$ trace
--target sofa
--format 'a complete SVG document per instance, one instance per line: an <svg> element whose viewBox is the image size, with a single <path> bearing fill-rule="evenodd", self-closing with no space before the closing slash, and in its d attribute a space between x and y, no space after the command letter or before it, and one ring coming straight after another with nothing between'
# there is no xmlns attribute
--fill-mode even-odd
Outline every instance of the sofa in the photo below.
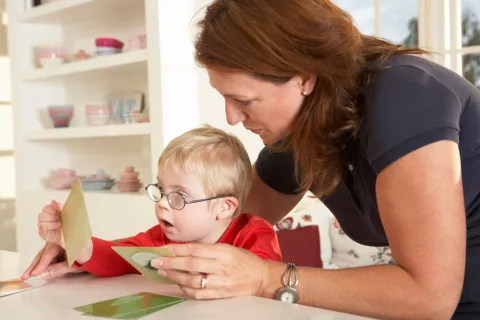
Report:
<svg viewBox="0 0 480 320"><path fill-rule="evenodd" d="M362 245L349 238L344 232L336 219L324 204L308 192L290 213L274 226L285 262L293 262L300 266L317 267L327 269L337 269L357 267L379 264L394 264L390 247L371 247Z"/></svg>

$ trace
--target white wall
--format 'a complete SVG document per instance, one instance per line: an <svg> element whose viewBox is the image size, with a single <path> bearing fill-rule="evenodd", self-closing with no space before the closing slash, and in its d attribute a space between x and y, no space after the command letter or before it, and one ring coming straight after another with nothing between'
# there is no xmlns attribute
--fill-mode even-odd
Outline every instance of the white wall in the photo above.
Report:
<svg viewBox="0 0 480 320"><path fill-rule="evenodd" d="M259 136L252 133L244 128L242 124L233 127L229 125L226 120L224 101L223 97L215 90L210 86L207 74L205 70L197 66L196 71L198 94L199 99L198 106L199 104L198 118L200 123L207 123L211 125L225 130L238 136L244 144L252 162L254 162L257 158L258 154L263 147L263 143ZM195 0L195 12L196 12L212 1L209 0ZM199 17L203 16L204 9L198 13L192 21L192 25ZM192 39L194 39L194 35L192 33ZM191 30L194 31L192 26Z"/></svg>
<svg viewBox="0 0 480 320"><path fill-rule="evenodd" d="M236 134L244 144L252 162L256 160L259 152L263 146L261 139L252 133L244 129L241 124L234 127L227 125L223 98L214 89L210 87L206 71L196 65L193 58L194 52L193 47L196 31L195 22L203 15L203 11L198 11L212 1L210 0L178 1L160 0L158 9L159 19L159 51L161 63L161 74L158 80L158 87L161 91L161 99L163 106L163 142L157 145L165 145L176 136L196 126L207 123L214 126ZM158 156L155 151L154 157Z"/></svg>
<svg viewBox="0 0 480 320"><path fill-rule="evenodd" d="M10 199L15 197L14 161L12 152L13 148L13 125L12 108L10 104L11 98L10 64L10 60L7 55L7 43L6 26L0 23L0 199L3 198Z"/></svg>

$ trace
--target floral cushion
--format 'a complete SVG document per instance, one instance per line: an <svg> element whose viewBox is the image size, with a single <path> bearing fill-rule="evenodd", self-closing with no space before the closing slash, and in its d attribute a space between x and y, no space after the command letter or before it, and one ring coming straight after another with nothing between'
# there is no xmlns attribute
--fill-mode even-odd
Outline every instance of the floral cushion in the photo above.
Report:
<svg viewBox="0 0 480 320"><path fill-rule="evenodd" d="M394 264L394 261L392 257L390 247L371 247L362 245L349 238L342 229L335 217L331 216L331 221L332 227L330 230L330 236L332 243L332 260L331 258L332 267L337 268L346 268L382 264Z"/></svg>

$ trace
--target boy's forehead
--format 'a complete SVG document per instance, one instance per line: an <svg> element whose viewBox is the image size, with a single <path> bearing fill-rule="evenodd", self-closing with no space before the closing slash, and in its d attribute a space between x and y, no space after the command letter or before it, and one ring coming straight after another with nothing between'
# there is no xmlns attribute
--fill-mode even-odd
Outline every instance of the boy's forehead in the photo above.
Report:
<svg viewBox="0 0 480 320"><path fill-rule="evenodd" d="M178 186L188 188L204 188L202 181L199 179L198 175L190 170L185 170L180 168L176 168L161 166L160 165L158 169L157 180L158 182L167 185Z"/></svg>

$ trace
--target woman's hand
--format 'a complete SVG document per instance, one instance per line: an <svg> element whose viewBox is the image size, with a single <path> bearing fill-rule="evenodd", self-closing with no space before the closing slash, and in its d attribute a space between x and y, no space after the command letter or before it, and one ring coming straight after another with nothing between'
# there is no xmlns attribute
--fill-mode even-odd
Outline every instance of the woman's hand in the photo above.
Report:
<svg viewBox="0 0 480 320"><path fill-rule="evenodd" d="M252 295L260 295L263 289L264 284L269 279L267 262L249 251L224 244L205 245L192 243L188 244L169 245L168 247L177 257L163 257L152 260L152 265L159 269L158 273L176 282L187 296L197 299L210 299ZM201 285L203 275L206 275L206 286L202 290Z"/></svg>
<svg viewBox="0 0 480 320"><path fill-rule="evenodd" d="M36 256L21 278L23 281L33 276L40 276L44 279L49 279L58 278L70 273L79 273L84 271L71 267L69 267L65 258L65 250L59 245L51 243L47 243L41 251Z"/></svg>

